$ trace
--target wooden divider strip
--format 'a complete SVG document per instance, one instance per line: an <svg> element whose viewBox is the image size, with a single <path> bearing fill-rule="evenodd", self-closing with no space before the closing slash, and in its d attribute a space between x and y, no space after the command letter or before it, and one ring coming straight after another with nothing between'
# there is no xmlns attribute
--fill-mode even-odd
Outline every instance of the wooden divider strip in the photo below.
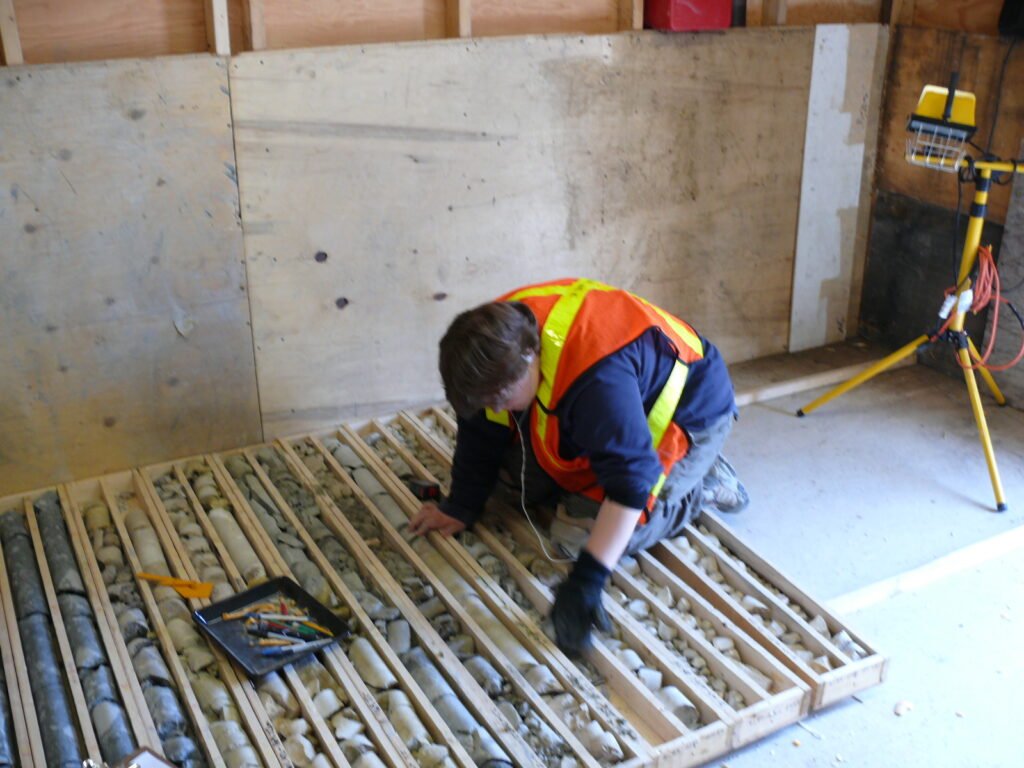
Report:
<svg viewBox="0 0 1024 768"><path fill-rule="evenodd" d="M705 660L711 670L745 697L745 707L734 709L708 690L706 685L675 654L665 650L657 656L661 662L672 666L689 678L696 678L695 703L710 701L716 710L725 711L728 717L720 718L730 725L730 747L741 746L797 720L808 712L810 701L809 688L776 662L736 626L726 621L715 621L717 628L733 640L735 646L748 655L753 655L774 673L774 679L785 680L785 688L771 695L752 680L746 671L714 647L701 632L684 624L678 614L661 605L639 582L618 568L613 574L613 581L629 596L645 600L659 619L674 627ZM608 601L609 613L631 637L634 647L664 648L662 642L618 604ZM534 541L522 521L510 515L506 525L520 543ZM478 531L479 535L495 536L489 531ZM677 682L678 686L688 693L687 688ZM539 551L534 542L534 551Z"/></svg>
<svg viewBox="0 0 1024 768"><path fill-rule="evenodd" d="M717 718L730 723L733 747L750 742L785 723L794 721L807 711L810 699L808 688L751 641L738 627L732 626L734 640L750 654L757 648L757 658L779 677L787 681L786 690L773 696L756 686L743 669L733 664L707 641L701 632L691 632L678 617L648 598L649 603L662 619L670 623L695 646L700 649L713 670L744 696L748 704L740 710L714 708L720 712ZM501 556L515 576L518 584L536 602L540 594L550 599L550 594L510 551ZM436 451L419 422L404 413L397 418L436 459L450 466L452 457ZM528 546L536 553L541 552L538 544L526 529L520 517L511 510L506 509L505 522L520 545ZM659 640L650 638L650 631L629 618L628 623L633 626L635 643L642 647L662 647ZM485 524L478 523L474 531L491 546L492 550L505 552L505 548ZM646 593L637 582L619 569L614 578L628 580L627 587L632 586L634 597ZM666 652L662 659L691 678L690 671L672 654ZM716 696L697 693L697 701L717 702ZM621 617L627 613L615 604L612 611ZM554 565L564 575L566 568ZM699 687L705 686L697 679ZM707 712L701 714L707 719Z"/></svg>
<svg viewBox="0 0 1024 768"><path fill-rule="evenodd" d="M223 651L203 635L217 661L217 667L221 680L236 702L238 711L256 750L267 765L291 766L291 761L271 722L270 718L252 686L246 686L239 678ZM137 497L145 500L141 504L157 535L173 575L191 580L200 580L193 566L183 543L171 524L168 514L159 514L160 500L155 488L145 475L137 469L132 472ZM192 610L201 609L210 604L210 599L187 599L187 603Z"/></svg>
<svg viewBox="0 0 1024 768"><path fill-rule="evenodd" d="M732 554L721 553L726 556L741 561L746 571L762 577L777 587L791 600L810 615L821 615L831 633L846 630L853 640L870 654L878 653L853 631L829 609L795 586L794 582L783 573L772 563L755 552L733 533L723 521L712 513L704 512L694 524L706 526ZM716 553L721 550L713 549ZM701 535L703 540L708 541Z"/></svg>
<svg viewBox="0 0 1024 768"><path fill-rule="evenodd" d="M736 717L732 710L719 703L702 679L666 652L658 639L650 637L650 633L637 622L620 606L608 601L606 608L610 616L627 636L635 650L639 648L655 659L655 665L659 667L667 679L684 691L699 708L703 719L710 725L719 720L730 729ZM515 556L504 547L482 520L473 529L518 577L517 582L530 585L531 602L537 607L543 606L545 610L553 603L553 596L550 590L525 569ZM433 476L415 459L378 419L372 422L375 427L422 478L441 483L440 479ZM507 517L510 524L518 526L521 521L515 513L509 511ZM568 569L560 564L553 566L564 575ZM536 549L532 541L524 536L519 537L528 541ZM627 676L634 677L629 671L622 668ZM613 654L608 654L611 660L617 661ZM440 459L450 464L446 459Z"/></svg>
<svg viewBox="0 0 1024 768"><path fill-rule="evenodd" d="M733 710L722 703L703 680L692 670L664 650L662 641L655 637L619 604L609 599L603 602L610 619L620 627L623 637L642 658L647 654L655 658L651 666L662 669L667 680L679 687L698 708L702 718L708 725L717 720L731 726L736 718ZM541 595L546 603L553 603L553 593L524 567L515 555L507 549L487 526L479 524L473 529L506 564L509 568L523 580L533 583L535 592ZM525 530L518 526L519 520L508 520L510 531L515 525L517 537L520 541L528 541ZM752 685L747 684L742 692L760 699L764 697L764 693L755 691ZM564 575L568 569L564 566L552 565ZM723 665L719 662L715 672L723 673Z"/></svg>
<svg viewBox="0 0 1024 768"><path fill-rule="evenodd" d="M191 506L194 515L217 556L235 592L243 592L247 587L244 578L230 555L188 480L182 468L182 462L176 462L171 465L165 464L148 467L141 472L151 496L162 504L152 479L154 475L171 474L182 487ZM336 768L348 768L349 764L332 732L320 713L313 704L309 692L298 676L293 665L289 664L281 669L286 682L298 701L304 717L311 725L324 752ZM180 536L177 531L171 530L172 536L180 542ZM194 566L190 571L195 572Z"/></svg>
<svg viewBox="0 0 1024 768"><path fill-rule="evenodd" d="M819 708L821 693L821 676L757 621L736 601L717 584L704 577L703 573L683 558L675 547L663 542L656 545L649 552L665 569L691 587L706 600L758 641L781 662L813 688L811 709ZM773 615L778 615L777 605L773 602L766 602ZM819 654L825 651L820 645L815 648Z"/></svg>
<svg viewBox="0 0 1024 768"><path fill-rule="evenodd" d="M695 590L667 569L646 551L638 553L637 560L645 576L661 586L667 586L675 598L682 596L688 601L693 615L710 621L718 633L731 636L745 655L744 661L757 669L768 677L780 688L797 687L806 694L810 689L796 675L778 661L736 624L713 606ZM617 585L629 594L643 594L653 598L646 587L636 578L624 572L616 571L613 577ZM700 633L690 632L689 636L709 649L717 651ZM652 605L662 614L658 599L651 599ZM665 612L669 616L678 622L677 615Z"/></svg>
<svg viewBox="0 0 1024 768"><path fill-rule="evenodd" d="M446 429L453 438L457 433L457 422L444 410L438 406L434 406L429 409L439 425Z"/></svg>
<svg viewBox="0 0 1024 768"><path fill-rule="evenodd" d="M353 706L366 726L372 740L390 765L416 768L417 762L388 721L372 693L361 679L348 658L337 648L316 654L350 697ZM204 457L208 465L212 468L221 488L229 494L228 498L237 514L243 517L238 521L242 528L253 534L250 541L264 565L272 575L295 578L235 483L219 456L211 454Z"/></svg>
<svg viewBox="0 0 1024 768"><path fill-rule="evenodd" d="M5 64L9 66L23 64L24 60L13 0L0 0L0 53L2 53Z"/></svg>
<svg viewBox="0 0 1024 768"><path fill-rule="evenodd" d="M850 658L836 647L830 638L817 633L803 617L798 614L784 601L748 573L746 569L737 565L736 560L717 549L691 524L685 529L685 535L703 555L711 555L717 561L719 572L723 574L727 583L748 593L753 592L760 600L770 600L769 605L778 608L790 624L798 629L806 645L810 641L817 648L826 654L834 664L842 665L851 662Z"/></svg>
<svg viewBox="0 0 1024 768"><path fill-rule="evenodd" d="M415 681L347 586L334 569L263 469L251 448L243 451L264 487L282 514L305 545L311 559L321 571L331 588L348 606L353 616L364 630L367 639L398 679L402 688L406 691L428 729L438 743L447 745L457 760L468 766L474 765L471 757L452 732L442 716L436 711L426 695ZM480 696L486 696L477 686ZM475 707L480 702L472 701ZM488 704L494 705L487 699Z"/></svg>
<svg viewBox="0 0 1024 768"><path fill-rule="evenodd" d="M35 713L35 707L18 625L3 551L0 546L0 604L3 608L3 628L0 632L0 640L4 648L3 659L8 690L13 695L10 700L11 711L14 722L18 750L22 765L45 765L45 753ZM0 513L7 512L6 508L0 502Z"/></svg>
<svg viewBox="0 0 1024 768"><path fill-rule="evenodd" d="M317 492L319 483L295 452L291 444L283 439L280 443L286 461L316 499L322 518L336 536L343 541L374 583L397 607L434 658L440 669L455 677L452 681L457 690L467 691L480 687L392 576L325 491ZM475 642L479 653L488 659L517 692L538 712L552 729L569 744L579 761L591 768L598 768L598 764L558 716L503 655L494 643L460 605L458 601L394 529L333 457L317 444L326 462L337 478L347 486L367 508L394 549L406 559L414 569L430 583L435 593ZM490 706L477 714L491 722L504 722L505 718L482 689L479 694L491 702ZM535 763L538 758L530 751L525 760Z"/></svg>
<svg viewBox="0 0 1024 768"><path fill-rule="evenodd" d="M659 670L665 683L678 687L698 709L704 724L670 740L676 747L673 753L678 760L685 763L684 754L696 761L704 756L728 749L730 736L737 718L735 714L717 699L705 683L688 668L666 651L659 640L654 637L620 606L612 601L605 601L606 609L612 621L619 626L622 639L644 659L646 665ZM534 603L549 605L554 602L551 590L530 573L512 552L508 550L488 528L478 523L474 528L475 532L507 566L518 584ZM620 674L635 678L634 674L619 662ZM609 652L610 657L618 662L618 658Z"/></svg>
<svg viewBox="0 0 1024 768"><path fill-rule="evenodd" d="M452 458L452 453L426 426L415 413L403 411L398 414L398 418L411 429L415 431L422 437L424 447L431 451L438 461L451 464Z"/></svg>
<svg viewBox="0 0 1024 768"><path fill-rule="evenodd" d="M188 713L203 750L211 764L217 768L227 768L214 739L207 719L202 711L180 658L172 642L160 613L149 581L137 580L137 588L142 598L153 630L163 653L164 659L174 678L177 691ZM134 574L144 572L124 523L125 515L121 509L116 496L110 487L111 476L98 479L100 488L110 513L111 519L121 541L122 548ZM113 476L123 484L124 476ZM122 473L127 475L130 483L130 473Z"/></svg>
<svg viewBox="0 0 1024 768"><path fill-rule="evenodd" d="M230 56L231 52L227 0L204 0L204 8L208 46L211 53L221 56Z"/></svg>
<svg viewBox="0 0 1024 768"><path fill-rule="evenodd" d="M60 486L58 491L65 522L94 617L108 654L108 659L138 744L146 747L160 756L164 754L156 727L145 701L140 683L135 673L127 647L119 628L91 546L82 545L83 539L87 537L81 513L67 486Z"/></svg>
<svg viewBox="0 0 1024 768"><path fill-rule="evenodd" d="M79 732L86 755L95 760L102 760L98 743L75 663L74 654L70 644L42 543L34 508L30 498L26 497L24 501L24 516L32 543L55 637L63 668L63 673L74 705L78 723Z"/></svg>
<svg viewBox="0 0 1024 768"><path fill-rule="evenodd" d="M563 683L571 688L591 691L596 697L589 702L593 712L606 728L610 728L620 739L629 740L615 724L625 722L634 727L641 722L662 740L671 740L687 731L676 718L667 716L649 690L640 691L634 682L620 673L616 662L600 649L596 649L591 661L609 661L601 671L609 676L610 688L625 699L631 707L641 706L634 718L623 717L601 696L545 634L459 544L432 532L428 539L466 579L478 586L478 594L491 611L510 617L509 628L523 644L535 651ZM350 426L342 426L338 433L361 457L409 516L415 513L420 503L389 470L374 452ZM642 754L650 751L644 740L637 735L631 747ZM542 613L548 606L534 605Z"/></svg>

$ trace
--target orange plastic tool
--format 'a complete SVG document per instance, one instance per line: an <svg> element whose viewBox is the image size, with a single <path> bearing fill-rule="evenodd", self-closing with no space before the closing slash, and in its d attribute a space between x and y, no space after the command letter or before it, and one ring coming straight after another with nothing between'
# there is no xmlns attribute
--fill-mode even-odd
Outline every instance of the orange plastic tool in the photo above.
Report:
<svg viewBox="0 0 1024 768"><path fill-rule="evenodd" d="M180 595L184 598L197 599L208 599L212 594L214 584L207 582L193 581L147 573L138 573L137 578L142 579L173 588Z"/></svg>

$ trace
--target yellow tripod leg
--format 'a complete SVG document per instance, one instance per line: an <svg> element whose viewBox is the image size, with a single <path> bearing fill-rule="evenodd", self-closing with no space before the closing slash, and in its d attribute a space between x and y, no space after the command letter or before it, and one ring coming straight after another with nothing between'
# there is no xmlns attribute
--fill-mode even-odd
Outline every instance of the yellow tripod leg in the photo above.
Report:
<svg viewBox="0 0 1024 768"><path fill-rule="evenodd" d="M797 411L797 416L801 417L847 392L883 372L896 363L916 352L917 349L928 341L929 335L922 335L871 366L861 373L834 388Z"/></svg>
<svg viewBox="0 0 1024 768"><path fill-rule="evenodd" d="M982 367L977 370L985 382L996 401L998 405L1002 406L1006 405L1006 399L997 385L990 371L986 368ZM980 358L980 354L972 341L969 337L968 342L970 350L973 356Z"/></svg>
<svg viewBox="0 0 1024 768"><path fill-rule="evenodd" d="M979 391L973 370L969 368L971 361L966 348L960 348L957 353L961 363L965 368L964 373L971 405L977 425L996 501L996 511L1001 512L1006 511L1007 507L984 411L982 405Z"/></svg>

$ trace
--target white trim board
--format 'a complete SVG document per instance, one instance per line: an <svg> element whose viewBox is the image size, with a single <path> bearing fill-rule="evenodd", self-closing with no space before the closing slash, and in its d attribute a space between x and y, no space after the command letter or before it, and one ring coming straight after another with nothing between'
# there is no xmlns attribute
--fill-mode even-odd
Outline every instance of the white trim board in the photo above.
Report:
<svg viewBox="0 0 1024 768"><path fill-rule="evenodd" d="M888 42L887 30L877 25L818 25L816 31L805 140L790 321L789 352L795 352L842 340L855 330L860 283L867 243L869 195L877 137L877 112L880 107L881 81Z"/></svg>

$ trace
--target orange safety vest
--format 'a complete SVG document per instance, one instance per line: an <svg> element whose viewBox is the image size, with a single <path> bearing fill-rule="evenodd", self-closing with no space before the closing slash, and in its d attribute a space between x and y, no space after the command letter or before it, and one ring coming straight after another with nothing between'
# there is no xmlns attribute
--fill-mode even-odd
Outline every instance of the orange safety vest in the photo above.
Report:
<svg viewBox="0 0 1024 768"><path fill-rule="evenodd" d="M677 357L674 367L647 417L652 442L664 470L652 489L640 523L644 522L673 465L687 453L690 441L673 419L685 385L689 364L703 357L703 345L698 335L690 326L669 313L630 293L591 280L568 278L525 287L500 297L498 301L518 301L529 307L536 317L540 331L540 382L531 419L531 442L538 464L565 490L581 494L600 502L605 495L587 457L564 459L559 452L559 426L555 411L561 399L579 377L601 360L633 342L649 329L657 327L674 344ZM487 409L487 418L510 426L509 413Z"/></svg>

